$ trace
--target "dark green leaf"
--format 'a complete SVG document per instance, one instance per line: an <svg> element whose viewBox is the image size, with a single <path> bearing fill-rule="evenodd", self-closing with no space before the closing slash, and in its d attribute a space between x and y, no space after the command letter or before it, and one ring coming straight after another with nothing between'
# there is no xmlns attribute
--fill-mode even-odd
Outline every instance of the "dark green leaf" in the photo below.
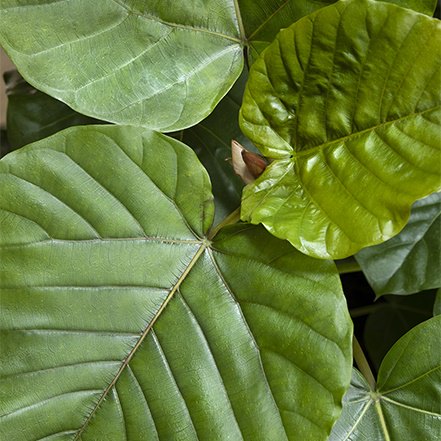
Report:
<svg viewBox="0 0 441 441"><path fill-rule="evenodd" d="M366 248L357 253L356 258L375 293L379 296L389 293L394 294L411 294L427 289L441 287L441 193L435 193L424 199L417 201L412 208L411 215L405 228L396 236L382 244Z"/></svg>
<svg viewBox="0 0 441 441"><path fill-rule="evenodd" d="M342 416L334 427L329 441L342 441L346 440L359 441L395 441L438 440L441 433L441 366L438 347L441 325L441 316L437 316L415 327L397 342L383 360L378 377L377 391L371 391L366 381L358 371L354 370L351 387L345 397Z"/></svg>
<svg viewBox="0 0 441 441"><path fill-rule="evenodd" d="M242 224L225 228L211 241L206 237L214 214L208 176L189 147L163 135L132 127L90 126L69 129L6 156L0 163L1 256L1 331L0 438L11 441L45 438L82 441L163 440L325 440L340 412L340 401L350 381L352 326L334 263L307 258L285 242L272 237L263 228Z"/></svg>
<svg viewBox="0 0 441 441"><path fill-rule="evenodd" d="M432 290L409 296L384 296L385 303L378 305L379 309L368 316L364 330L364 341L369 357L377 371L384 357L388 351L398 339L415 326L433 316L434 294Z"/></svg>
<svg viewBox="0 0 441 441"><path fill-rule="evenodd" d="M441 288L437 290L434 306L433 311L433 315L440 315L441 313Z"/></svg>
<svg viewBox="0 0 441 441"><path fill-rule="evenodd" d="M15 71L11 71L4 75L8 98L7 119L8 139L11 145L14 149L39 140L44 138L70 126L99 123L99 121L78 113L73 110L63 103L37 90L24 81L24 79Z"/></svg>
<svg viewBox="0 0 441 441"><path fill-rule="evenodd" d="M245 188L242 203L242 219L256 224L263 223L269 231L278 237L287 239L302 252L322 258L343 258L354 253L363 247L385 241L399 232L408 220L411 205L416 200L441 188L440 111L441 25L439 21L394 5L366 0L343 0L302 19L279 33L278 37L252 66L244 97L240 119L242 130L257 146L264 155L274 160L259 179Z"/></svg>
<svg viewBox="0 0 441 441"><path fill-rule="evenodd" d="M231 156L231 141L234 139L249 146L250 142L246 139L240 130L238 123L238 115L247 76L244 70L240 79L214 110L212 114L199 124L183 131L180 138L183 142L192 147L207 170L213 184L213 190L216 206L216 223L238 207L239 207L243 183L235 174L229 160Z"/></svg>

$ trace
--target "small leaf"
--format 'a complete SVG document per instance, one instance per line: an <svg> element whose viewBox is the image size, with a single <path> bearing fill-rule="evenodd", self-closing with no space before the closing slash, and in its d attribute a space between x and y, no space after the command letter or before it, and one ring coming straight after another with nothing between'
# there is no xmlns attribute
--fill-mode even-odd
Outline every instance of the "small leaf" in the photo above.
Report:
<svg viewBox="0 0 441 441"><path fill-rule="evenodd" d="M415 327L398 341L385 357L379 370L377 390L371 391L366 381L358 371L354 369L351 386L344 399L343 413L333 429L329 441L340 441L344 440L363 441L367 440L384 441L397 440L401 441L434 440L438 439L441 432L441 366L438 348L441 316L437 316Z"/></svg>
<svg viewBox="0 0 441 441"><path fill-rule="evenodd" d="M274 235L288 240L303 253L322 258L345 258L363 247L385 241L399 232L408 220L411 205L416 200L441 188L440 153L439 137L441 121L440 102L441 84L438 80L441 66L441 26L439 21L394 5L366 0L343 0L302 19L281 32L251 68L240 115L241 128L265 156L274 160L259 179L244 189L242 204L242 219L256 224L261 222Z"/></svg>
<svg viewBox="0 0 441 441"><path fill-rule="evenodd" d="M8 98L7 117L8 140L14 149L18 148L35 141L42 139L68 127L87 124L97 124L99 121L78 113L73 110L63 103L37 90L24 81L24 80L17 71L6 72L4 76Z"/></svg>
<svg viewBox="0 0 441 441"><path fill-rule="evenodd" d="M0 377L1 439L12 440L55 438L86 441L135 439L150 440L245 439L325 441L341 409L341 399L350 381L352 325L334 263L312 259L296 251L287 242L276 239L260 227L240 224L222 229L211 242L206 237L213 219L213 204L208 176L191 149L166 135L128 126L88 126L68 129L10 154L0 161L1 262L1 330Z"/></svg>
<svg viewBox="0 0 441 441"><path fill-rule="evenodd" d="M429 289L441 287L441 193L435 193L424 199L417 201L412 208L411 215L405 228L396 236L382 244L363 249L355 256L363 271L368 281L378 296L385 294L410 294Z"/></svg>

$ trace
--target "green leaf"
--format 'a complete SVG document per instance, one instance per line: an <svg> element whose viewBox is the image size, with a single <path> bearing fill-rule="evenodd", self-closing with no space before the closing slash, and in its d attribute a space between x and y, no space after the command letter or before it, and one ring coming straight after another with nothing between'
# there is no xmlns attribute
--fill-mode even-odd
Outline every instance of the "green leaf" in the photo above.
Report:
<svg viewBox="0 0 441 441"><path fill-rule="evenodd" d="M420 323L431 318L433 314L434 297L434 290L419 293L409 296L384 296L385 302L382 306L378 305L378 309L367 317L364 329L364 341L370 359L377 371L386 354L396 341L407 332Z"/></svg>
<svg viewBox="0 0 441 441"><path fill-rule="evenodd" d="M5 155L10 151L12 150L9 143L7 136L7 132L5 128L4 127L0 127L0 158Z"/></svg>
<svg viewBox="0 0 441 441"><path fill-rule="evenodd" d="M44 138L70 126L100 123L98 121L76 112L61 102L37 90L24 81L24 80L17 71L9 71L4 76L8 98L7 117L8 140L14 149L18 148L30 143Z"/></svg>
<svg viewBox="0 0 441 441"><path fill-rule="evenodd" d="M363 247L385 241L399 232L408 220L411 205L416 200L441 188L439 164L441 160L439 137L441 113L440 109L441 25L439 21L394 5L366 0L347 1L343 0L306 17L279 33L276 39L252 66L240 114L241 128L265 156L275 159L258 180L244 188L241 218L254 224L261 223L274 235L288 240L303 253L322 258L345 258Z"/></svg>
<svg viewBox="0 0 441 441"><path fill-rule="evenodd" d="M227 440L325 440L340 412L342 397L350 381L352 326L334 263L307 258L285 242L272 237L263 228L241 224L224 228L212 241L206 236L214 214L208 176L191 149L164 135L134 127L92 126L71 128L5 156L0 162L1 252L1 323L0 438L15 441L26 439L101 440Z"/></svg>
<svg viewBox="0 0 441 441"><path fill-rule="evenodd" d="M25 0L2 0L0 8L0 42L25 78L38 89L64 102L82 114L117 123L139 125L166 131L174 131L194 125L208 115L237 79L242 69L244 48L253 58L273 40L278 31L323 6L330 4L333 0L212 0L163 1L145 2L127 0L101 0L99 9L89 0L51 1ZM400 4L416 8L422 12L430 12L434 0L401 0Z"/></svg>
<svg viewBox="0 0 441 441"><path fill-rule="evenodd" d="M241 0L240 6L245 32L249 44L250 54L253 61L274 39L280 30L289 26L301 18L323 7L335 2L335 0L275 0L271 1L265 0Z"/></svg>
<svg viewBox="0 0 441 441"><path fill-rule="evenodd" d="M379 372L377 390L371 391L366 381L358 371L354 370L351 386L345 397L342 416L333 428L329 441L341 441L345 440L360 441L370 440L381 441L398 441L437 440L441 432L441 365L438 351L441 321L441 315L418 325L398 341L389 352L384 359Z"/></svg>
<svg viewBox="0 0 441 441"><path fill-rule="evenodd" d="M437 0L386 0L389 3L393 3L399 6L408 8L427 15L431 16L433 15L437 5ZM384 0L378 0L383 2Z"/></svg>
<svg viewBox="0 0 441 441"><path fill-rule="evenodd" d="M240 178L235 175L232 165L228 159L231 159L231 141L235 139L249 147L250 143L241 132L238 123L238 116L247 75L244 70L240 78L211 114L207 118L197 125L183 131L180 135L180 139L186 144L193 148L202 163L209 173L213 186L213 194L215 198L216 210L216 222L221 220L239 206L243 184Z"/></svg>
<svg viewBox="0 0 441 441"><path fill-rule="evenodd" d="M424 199L417 201L412 208L411 215L405 228L396 236L382 244L363 249L356 255L356 259L360 265L368 281L378 296L389 293L394 294L411 294L427 289L441 287L441 193L435 193Z"/></svg>
<svg viewBox="0 0 441 441"><path fill-rule="evenodd" d="M266 0L241 0L240 5L245 31L249 45L250 55L253 62L266 47L273 41L280 29L287 27L301 18L321 8L336 2L335 0L274 0L269 2ZM406 7L425 14L432 16L436 8L437 0L383 0L389 3L394 3L402 7Z"/></svg>
<svg viewBox="0 0 441 441"><path fill-rule="evenodd" d="M27 81L37 88L62 101L81 113L112 122L136 124L168 131L178 130L195 124L209 114L217 103L226 93L240 74L243 65L242 46L234 2L215 0L175 2L167 1L146 2L123 0L102 0L99 7L88 0L38 2L34 0L4 0L0 8L0 42Z"/></svg>

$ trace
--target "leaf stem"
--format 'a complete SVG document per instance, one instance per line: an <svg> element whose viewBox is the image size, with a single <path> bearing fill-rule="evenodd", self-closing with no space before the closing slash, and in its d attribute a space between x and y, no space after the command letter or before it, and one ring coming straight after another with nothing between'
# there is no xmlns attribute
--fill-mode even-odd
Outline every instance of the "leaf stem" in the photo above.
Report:
<svg viewBox="0 0 441 441"><path fill-rule="evenodd" d="M208 239L213 239L220 230L227 225L233 224L238 222L240 219L240 207L239 207L231 213L222 221L210 230L208 234Z"/></svg>
<svg viewBox="0 0 441 441"><path fill-rule="evenodd" d="M344 274L348 273L359 272L361 271L361 268L357 261L353 258L349 258L347 259L339 260L335 261L338 270L340 274Z"/></svg>
<svg viewBox="0 0 441 441"><path fill-rule="evenodd" d="M355 335L353 337L353 353L354 359L360 371L363 375L367 381L372 391L376 391L376 382L374 376L364 353Z"/></svg>

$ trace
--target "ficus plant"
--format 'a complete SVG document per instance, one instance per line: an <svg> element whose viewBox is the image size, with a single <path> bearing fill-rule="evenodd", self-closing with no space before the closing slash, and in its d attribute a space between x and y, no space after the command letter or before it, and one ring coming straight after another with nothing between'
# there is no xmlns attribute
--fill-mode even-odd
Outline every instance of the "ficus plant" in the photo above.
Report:
<svg viewBox="0 0 441 441"><path fill-rule="evenodd" d="M1 302L0 439L7 441L142 441L158 440L335 441L429 441L441 438L441 294L435 290L441 287L441 24L434 16L436 0L144 0L2 0L0 7L0 43L19 71L4 74L10 102L0 164L0 274Z"/></svg>

